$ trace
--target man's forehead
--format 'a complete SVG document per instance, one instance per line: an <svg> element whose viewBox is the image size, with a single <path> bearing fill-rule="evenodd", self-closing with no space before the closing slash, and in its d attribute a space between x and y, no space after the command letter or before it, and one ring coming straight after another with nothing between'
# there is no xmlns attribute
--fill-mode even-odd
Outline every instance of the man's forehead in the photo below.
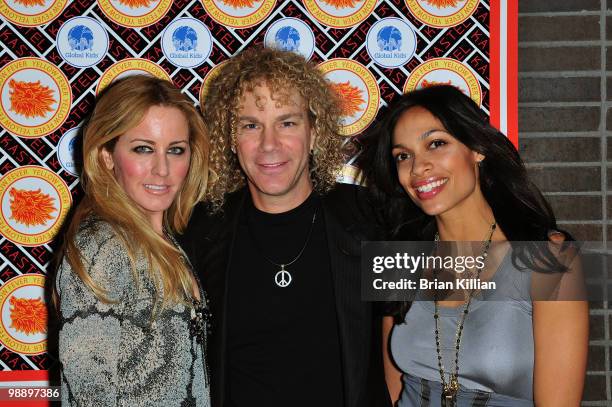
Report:
<svg viewBox="0 0 612 407"><path fill-rule="evenodd" d="M249 100L254 100L257 106L262 107L271 101L275 103L276 107L289 106L294 106L305 107L305 100L296 89L289 86L283 87L271 88L265 83L257 83L253 85L245 87L239 104L244 105Z"/></svg>

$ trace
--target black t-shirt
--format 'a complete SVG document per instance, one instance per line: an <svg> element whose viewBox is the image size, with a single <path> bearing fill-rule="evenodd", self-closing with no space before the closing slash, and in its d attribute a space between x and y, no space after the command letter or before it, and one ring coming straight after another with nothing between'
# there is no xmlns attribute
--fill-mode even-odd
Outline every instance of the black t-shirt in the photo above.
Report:
<svg viewBox="0 0 612 407"><path fill-rule="evenodd" d="M284 213L270 214L257 210L249 199L240 219L230 270L228 293L228 405L232 407L273 406L339 407L343 404L342 372L337 320L328 247L322 210L319 198L313 193L306 201L296 208ZM273 263L285 264L297 257L304 246L304 251L293 264L284 267L291 276L291 283L285 287L278 286L274 277L281 268ZM313 230L305 246L311 226ZM312 220L316 209L316 217L313 225Z"/></svg>

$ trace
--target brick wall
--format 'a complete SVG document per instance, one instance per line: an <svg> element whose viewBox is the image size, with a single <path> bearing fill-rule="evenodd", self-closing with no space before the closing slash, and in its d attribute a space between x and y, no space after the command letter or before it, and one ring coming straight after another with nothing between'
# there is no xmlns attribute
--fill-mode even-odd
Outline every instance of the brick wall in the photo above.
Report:
<svg viewBox="0 0 612 407"><path fill-rule="evenodd" d="M519 0L519 111L520 149L533 179L544 192L555 211L561 227L573 233L576 239L608 242L612 237L612 192L608 200L608 190L612 190L612 154L612 140L608 145L608 136L612 137L612 0ZM591 304L589 360L583 406L612 406L611 379L612 371L610 352L612 317L607 302ZM609 297L604 283L604 300Z"/></svg>

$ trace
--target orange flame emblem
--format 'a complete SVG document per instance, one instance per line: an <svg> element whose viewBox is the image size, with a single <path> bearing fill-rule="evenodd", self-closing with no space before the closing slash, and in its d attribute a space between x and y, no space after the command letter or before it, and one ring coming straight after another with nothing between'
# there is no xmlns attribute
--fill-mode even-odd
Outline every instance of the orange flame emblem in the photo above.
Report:
<svg viewBox="0 0 612 407"><path fill-rule="evenodd" d="M34 82L17 81L11 79L9 82L11 110L18 114L23 115L27 118L39 117L43 117L49 112L54 111L51 107L56 101L53 97L53 91L46 86L41 85L40 81Z"/></svg>
<svg viewBox="0 0 612 407"><path fill-rule="evenodd" d="M437 8L455 7L459 4L460 0L423 0L427 3Z"/></svg>
<svg viewBox="0 0 612 407"><path fill-rule="evenodd" d="M359 0L322 0L323 2L335 7L336 9L343 8L348 8L348 7L352 8L356 7Z"/></svg>
<svg viewBox="0 0 612 407"><path fill-rule="evenodd" d="M221 0L223 3L229 6L237 9L240 8L250 8L255 6L256 1L252 0Z"/></svg>
<svg viewBox="0 0 612 407"><path fill-rule="evenodd" d="M451 80L450 80L447 82L427 81L425 78L422 82L422 88L427 88L435 86L448 85L452 85Z"/></svg>
<svg viewBox="0 0 612 407"><path fill-rule="evenodd" d="M9 301L11 307L10 312L11 323L10 327L27 335L47 332L47 324L48 314L46 306L41 297L35 299L19 298L12 296Z"/></svg>
<svg viewBox="0 0 612 407"><path fill-rule="evenodd" d="M20 4L21 4L26 7L43 6L45 5L45 0L15 0L15 3Z"/></svg>
<svg viewBox="0 0 612 407"><path fill-rule="evenodd" d="M341 105L341 111L343 116L353 116L358 112L363 110L360 105L366 102L362 97L362 91L358 87L350 85L349 81L342 83L334 83L331 85L334 92L339 96Z"/></svg>
<svg viewBox="0 0 612 407"><path fill-rule="evenodd" d="M119 3L125 6L127 6L131 8L148 7L153 3L154 3L154 0L118 0Z"/></svg>
<svg viewBox="0 0 612 407"><path fill-rule="evenodd" d="M12 188L9 192L11 200L10 203L11 214L10 219L14 220L19 223L29 226L43 225L49 220L53 219L51 213L58 210L53 205L54 198L47 194L42 193L40 189L36 190L23 190Z"/></svg>

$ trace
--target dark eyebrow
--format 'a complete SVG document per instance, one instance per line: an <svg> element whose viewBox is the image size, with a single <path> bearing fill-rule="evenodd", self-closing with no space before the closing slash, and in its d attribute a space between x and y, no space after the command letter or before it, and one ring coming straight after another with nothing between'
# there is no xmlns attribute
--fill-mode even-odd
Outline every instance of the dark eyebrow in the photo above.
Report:
<svg viewBox="0 0 612 407"><path fill-rule="evenodd" d="M130 143L139 142L143 142L151 145L155 145L155 142L151 140L145 139L134 139L130 141ZM179 141L174 141L169 144L170 145L178 144L182 143L186 143L189 141L185 140L177 140Z"/></svg>
<svg viewBox="0 0 612 407"><path fill-rule="evenodd" d="M423 133L418 137L418 141L420 141L427 138L428 137L432 134L438 132L442 132L448 134L449 134L447 130L434 128L426 131ZM399 148L407 149L407 147L400 143L395 143L397 144L392 145L392 149Z"/></svg>
<svg viewBox="0 0 612 407"><path fill-rule="evenodd" d="M436 132L443 132L448 134L448 132L444 129L430 129L422 134L418 137L418 141L420 141L428 137L432 134Z"/></svg>

